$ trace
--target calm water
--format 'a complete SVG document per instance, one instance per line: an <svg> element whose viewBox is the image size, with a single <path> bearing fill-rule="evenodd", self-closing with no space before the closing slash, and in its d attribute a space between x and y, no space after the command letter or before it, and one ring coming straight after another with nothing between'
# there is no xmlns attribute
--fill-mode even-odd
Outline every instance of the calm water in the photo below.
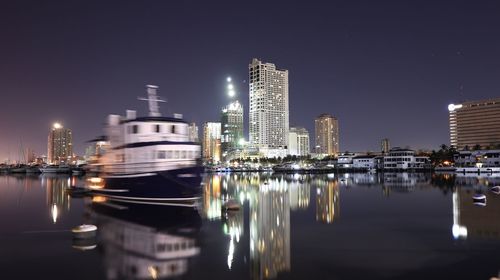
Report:
<svg viewBox="0 0 500 280"><path fill-rule="evenodd" d="M467 279L488 279L498 276L500 268L500 195L489 193L489 187L500 184L500 178L457 177L448 175L410 174L281 175L254 174L208 175L205 181L203 198L198 210L181 207L122 205L99 198L71 198L63 191L68 185L84 184L84 179L62 176L0 176L0 279L156 279L171 278L194 279ZM69 229L83 223L93 223L99 227L97 240L74 241ZM235 199L244 205L240 211L222 213L221 206L225 199ZM472 194L482 192L487 195L487 206L473 206Z"/></svg>

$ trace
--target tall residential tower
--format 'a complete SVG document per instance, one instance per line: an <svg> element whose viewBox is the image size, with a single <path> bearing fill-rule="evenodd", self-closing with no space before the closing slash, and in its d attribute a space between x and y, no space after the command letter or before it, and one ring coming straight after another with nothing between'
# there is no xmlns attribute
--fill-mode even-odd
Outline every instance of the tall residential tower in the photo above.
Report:
<svg viewBox="0 0 500 280"><path fill-rule="evenodd" d="M339 127L337 118L336 118L329 114L320 114L315 120L315 132L316 140L315 149L317 154L328 155L337 155L339 152Z"/></svg>
<svg viewBox="0 0 500 280"><path fill-rule="evenodd" d="M48 163L53 164L66 163L69 157L73 156L72 141L72 133L70 129L64 128L59 123L55 123L51 129L48 136L48 150L47 159Z"/></svg>
<svg viewBox="0 0 500 280"><path fill-rule="evenodd" d="M258 59L254 58L249 66L249 99L250 103L249 118L249 138L250 144L258 148L262 155L267 157L282 156L287 155L289 121L289 100L288 77L288 70L278 70L274 64L270 63L264 63Z"/></svg>

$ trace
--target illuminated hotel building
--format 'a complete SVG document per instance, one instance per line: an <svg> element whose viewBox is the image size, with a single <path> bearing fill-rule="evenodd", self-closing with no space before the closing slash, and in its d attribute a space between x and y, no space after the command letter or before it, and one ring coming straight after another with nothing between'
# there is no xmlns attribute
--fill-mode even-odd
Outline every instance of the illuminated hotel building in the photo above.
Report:
<svg viewBox="0 0 500 280"><path fill-rule="evenodd" d="M289 139L288 154L292 155L301 156L305 156L309 155L310 150L309 149L310 145L309 136L309 132L305 128L299 127L291 127L289 131Z"/></svg>
<svg viewBox="0 0 500 280"><path fill-rule="evenodd" d="M199 135L198 126L196 125L197 124L193 122L189 124L188 129L188 133L189 141L194 142L199 142Z"/></svg>
<svg viewBox="0 0 500 280"><path fill-rule="evenodd" d="M316 142L315 146L317 154L330 155L337 155L339 152L339 127L337 118L336 118L329 114L320 114L315 120L315 134Z"/></svg>
<svg viewBox="0 0 500 280"><path fill-rule="evenodd" d="M66 162L68 158L72 156L73 152L72 147L72 133L70 129L64 128L58 123L55 123L49 133L48 138L48 156L47 161L51 164L56 164L62 162Z"/></svg>
<svg viewBox="0 0 500 280"><path fill-rule="evenodd" d="M221 122L205 122L203 126L203 158L208 161L212 161L216 162L220 161L221 149L220 150L221 140Z"/></svg>
<svg viewBox="0 0 500 280"><path fill-rule="evenodd" d="M243 138L243 106L237 101L231 103L222 109L221 116L221 146L223 155L225 155L231 151L236 149L240 147L240 142Z"/></svg>
<svg viewBox="0 0 500 280"><path fill-rule="evenodd" d="M448 106L449 114L450 138L450 145L460 150L466 147L471 149L478 145L482 148L488 148L500 145L500 98L487 100L466 102L459 104L451 104Z"/></svg>
<svg viewBox="0 0 500 280"><path fill-rule="evenodd" d="M254 58L249 66L249 102L250 106L249 115L249 138L250 144L258 148L262 155L267 157L284 156L287 154L289 122L289 99L288 76L288 70L278 70L274 64L270 63L264 63L258 59Z"/></svg>

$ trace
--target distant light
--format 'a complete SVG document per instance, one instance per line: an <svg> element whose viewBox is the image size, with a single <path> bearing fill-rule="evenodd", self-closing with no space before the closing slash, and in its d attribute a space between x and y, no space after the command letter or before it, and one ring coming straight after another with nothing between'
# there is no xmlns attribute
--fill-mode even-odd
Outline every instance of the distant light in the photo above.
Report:
<svg viewBox="0 0 500 280"><path fill-rule="evenodd" d="M234 97L235 95L235 91L233 90L229 90L228 94L230 97Z"/></svg>
<svg viewBox="0 0 500 280"><path fill-rule="evenodd" d="M456 110L454 109L459 109L463 107L463 105L461 104L449 104L448 107L448 109L450 112Z"/></svg>
<svg viewBox="0 0 500 280"><path fill-rule="evenodd" d="M62 125L61 124L56 122L56 123L53 124L53 128L58 129L62 128Z"/></svg>
<svg viewBox="0 0 500 280"><path fill-rule="evenodd" d="M227 77L227 82L231 82L232 81L231 77Z"/></svg>
<svg viewBox="0 0 500 280"><path fill-rule="evenodd" d="M228 87L229 90L233 90L234 88L233 84L229 84Z"/></svg>

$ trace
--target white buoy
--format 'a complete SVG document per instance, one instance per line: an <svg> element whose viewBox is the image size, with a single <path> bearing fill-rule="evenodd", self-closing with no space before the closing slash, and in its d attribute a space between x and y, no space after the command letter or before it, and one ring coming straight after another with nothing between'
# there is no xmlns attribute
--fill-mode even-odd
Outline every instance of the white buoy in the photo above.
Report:
<svg viewBox="0 0 500 280"><path fill-rule="evenodd" d="M92 238L96 236L97 228L95 225L82 224L72 229L72 231L74 238L81 239Z"/></svg>

